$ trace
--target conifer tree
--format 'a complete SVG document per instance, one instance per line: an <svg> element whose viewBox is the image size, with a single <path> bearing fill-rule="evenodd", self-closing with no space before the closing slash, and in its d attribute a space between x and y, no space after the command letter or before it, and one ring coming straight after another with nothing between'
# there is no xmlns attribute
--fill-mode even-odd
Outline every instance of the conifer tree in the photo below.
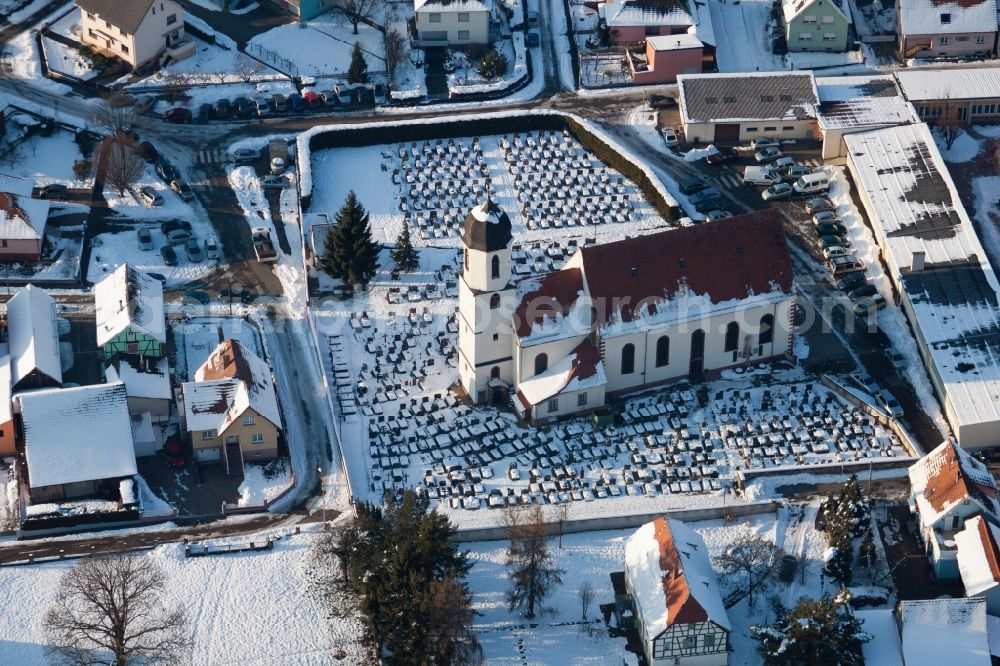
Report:
<svg viewBox="0 0 1000 666"><path fill-rule="evenodd" d="M417 268L419 264L419 253L413 248L408 225L404 223L403 230L397 239L395 247L391 254L391 256L396 266L400 271L409 272Z"/></svg>
<svg viewBox="0 0 1000 666"><path fill-rule="evenodd" d="M864 631L862 623L849 612L847 595L816 600L803 599L796 608L782 612L777 622L771 626L755 625L750 626L750 634L759 642L758 649L766 666L863 666L865 662L861 646L873 637Z"/></svg>
<svg viewBox="0 0 1000 666"><path fill-rule="evenodd" d="M336 216L336 225L328 231L324 244L324 251L319 263L321 269L333 278L341 279L344 283L352 288L359 285L366 286L377 272L379 249L372 239L368 213L358 200L355 193L351 191Z"/></svg>
<svg viewBox="0 0 1000 666"><path fill-rule="evenodd" d="M507 594L509 610L524 609L526 618L533 619L537 612L547 612L542 604L556 586L561 583L561 575L565 572L556 566L548 549L547 541L548 533L540 505L535 504L529 510L526 520L510 527L510 541L506 564L511 570L512 587Z"/></svg>
<svg viewBox="0 0 1000 666"><path fill-rule="evenodd" d="M353 48L348 74L348 82L354 84L363 84L368 82L368 66L361 48L360 42L356 42Z"/></svg>

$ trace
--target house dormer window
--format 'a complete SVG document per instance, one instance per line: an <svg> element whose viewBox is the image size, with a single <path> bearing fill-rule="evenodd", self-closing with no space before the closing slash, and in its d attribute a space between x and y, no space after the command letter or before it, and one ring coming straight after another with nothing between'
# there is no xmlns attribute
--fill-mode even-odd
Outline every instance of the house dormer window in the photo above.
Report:
<svg viewBox="0 0 1000 666"><path fill-rule="evenodd" d="M252 414L248 414L244 417L243 421L244 425L254 425L255 423L255 419L253 415Z"/></svg>
<svg viewBox="0 0 1000 666"><path fill-rule="evenodd" d="M951 24L951 13L941 13L940 16L941 24L946 25Z"/></svg>

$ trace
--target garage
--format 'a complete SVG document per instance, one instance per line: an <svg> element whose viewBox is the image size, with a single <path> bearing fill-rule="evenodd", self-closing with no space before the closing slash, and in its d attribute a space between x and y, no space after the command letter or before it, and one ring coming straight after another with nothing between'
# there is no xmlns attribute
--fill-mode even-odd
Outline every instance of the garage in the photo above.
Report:
<svg viewBox="0 0 1000 666"><path fill-rule="evenodd" d="M740 139L741 127L738 123L726 123L715 125L714 142L739 142Z"/></svg>
<svg viewBox="0 0 1000 666"><path fill-rule="evenodd" d="M217 462L221 460L221 447L217 447L211 448L196 449L196 458L198 462Z"/></svg>

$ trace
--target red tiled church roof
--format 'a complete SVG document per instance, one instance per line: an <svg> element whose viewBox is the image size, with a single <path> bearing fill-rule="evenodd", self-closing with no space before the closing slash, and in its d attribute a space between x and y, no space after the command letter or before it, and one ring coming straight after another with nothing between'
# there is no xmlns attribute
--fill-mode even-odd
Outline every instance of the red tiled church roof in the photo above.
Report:
<svg viewBox="0 0 1000 666"><path fill-rule="evenodd" d="M566 316L583 288L582 274L580 268L570 268L549 273L542 277L538 288L523 297L515 313L515 325L518 336L523 337L529 334L533 325L541 322L547 318L554 318L558 315Z"/></svg>

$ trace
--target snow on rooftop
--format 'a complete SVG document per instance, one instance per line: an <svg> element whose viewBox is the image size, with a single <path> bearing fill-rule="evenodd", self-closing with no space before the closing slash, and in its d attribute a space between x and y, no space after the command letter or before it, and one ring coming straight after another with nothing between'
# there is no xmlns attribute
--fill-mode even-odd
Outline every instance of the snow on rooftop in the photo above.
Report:
<svg viewBox="0 0 1000 666"><path fill-rule="evenodd" d="M166 343L166 328L163 304L163 286L161 282L147 274L133 268L126 263L120 266L103 280L95 285L94 292L96 311L98 345L103 346L130 327L135 333L142 333L162 343Z"/></svg>
<svg viewBox="0 0 1000 666"><path fill-rule="evenodd" d="M488 11L487 5L480 0L414 0L414 11L418 11L424 9L439 11Z"/></svg>
<svg viewBox="0 0 1000 666"><path fill-rule="evenodd" d="M645 39L656 51L666 51L699 48L703 48L702 42L696 34L684 33L686 34L652 36Z"/></svg>
<svg viewBox="0 0 1000 666"><path fill-rule="evenodd" d="M920 119L912 105L901 96L894 77L887 75L871 76L823 77L815 79L820 102L818 120L821 128L828 129L896 124L919 123Z"/></svg>
<svg viewBox="0 0 1000 666"><path fill-rule="evenodd" d="M11 399L11 390L12 386L11 377L11 364L9 355L4 355L0 357L0 424L4 424L10 422L12 418Z"/></svg>
<svg viewBox="0 0 1000 666"><path fill-rule="evenodd" d="M938 101L947 98L956 99L1000 98L1000 66L969 68L949 68L945 70L915 69L902 70L895 72L895 76L905 97L912 102L927 100Z"/></svg>
<svg viewBox="0 0 1000 666"><path fill-rule="evenodd" d="M7 304L8 326L8 338L11 361L12 384L15 385L32 372L37 369L57 383L61 383L62 376L57 327L55 301L43 290L30 284L15 294Z"/></svg>
<svg viewBox="0 0 1000 666"><path fill-rule="evenodd" d="M967 596L976 596L1000 584L1000 570L997 559L997 545L1000 541L1000 530L979 515L966 520L964 529L954 536L957 547L957 561L965 591Z"/></svg>
<svg viewBox="0 0 1000 666"><path fill-rule="evenodd" d="M854 612L855 617L863 622L862 629L872 636L872 640L862 645L862 653L865 664L872 666L903 666L902 651L898 629L893 609L877 609L875 610L860 610Z"/></svg>
<svg viewBox="0 0 1000 666"><path fill-rule="evenodd" d="M13 194L22 197L31 198L33 186L33 181L29 179L17 177L6 174L0 173L0 192ZM0 110L4 109L4 104L2 96L0 96Z"/></svg>
<svg viewBox="0 0 1000 666"><path fill-rule="evenodd" d="M133 444L131 422L127 409L125 386L121 382L72 388L39 390L17 396L22 413L29 481L31 488L129 476L137 474Z"/></svg>
<svg viewBox="0 0 1000 666"><path fill-rule="evenodd" d="M897 7L897 24L899 33L911 37L923 35L934 36L961 33L995 33L997 29L997 7L996 0L960 0L960 2L942 2L938 0L899 0Z"/></svg>
<svg viewBox="0 0 1000 666"><path fill-rule="evenodd" d="M634 600L640 610L639 614L646 626L645 636L653 639L674 624L710 620L729 631L730 625L705 543L700 536L679 520L661 518L643 525L625 542L624 555L627 575L631 577ZM676 570L664 571L663 566L677 566Z"/></svg>
<svg viewBox="0 0 1000 666"><path fill-rule="evenodd" d="M989 512L1000 520L1000 503L997 499L997 486L992 474L984 464L949 440L944 442L908 468L907 473L922 525L932 529L938 526L938 522L950 512L952 508L971 499L979 504L982 510Z"/></svg>
<svg viewBox="0 0 1000 666"><path fill-rule="evenodd" d="M930 373L937 376L957 421L953 426L1000 421L1000 286L927 125L916 123L844 136L856 184L862 192L891 276L904 291L913 311L911 321L930 353ZM915 255L923 258L923 269L911 270Z"/></svg>
<svg viewBox="0 0 1000 666"><path fill-rule="evenodd" d="M247 410L251 409L280 429L282 423L270 366L238 342L230 339L222 342L195 373L195 381L183 384L187 430L213 430L220 432L226 429Z"/></svg>
<svg viewBox="0 0 1000 666"><path fill-rule="evenodd" d="M619 0L607 4L604 10L606 22L610 28L640 26L691 26L694 22L684 0L652 2L640 0Z"/></svg>
<svg viewBox="0 0 1000 666"><path fill-rule="evenodd" d="M128 397L141 398L164 399L168 400L172 398L170 383L168 359L164 358L157 363L156 372L142 372L134 366L126 359L122 359L119 363L119 367L108 366L106 370L107 382L121 381L125 384Z"/></svg>
<svg viewBox="0 0 1000 666"><path fill-rule="evenodd" d="M0 238L7 240L37 240L42 238L50 209L49 201L14 195L0 193Z"/></svg>
<svg viewBox="0 0 1000 666"><path fill-rule="evenodd" d="M236 391L236 382L229 379L224 380L189 382L182 384L186 427L188 431L218 431L225 421L225 417Z"/></svg>
<svg viewBox="0 0 1000 666"><path fill-rule="evenodd" d="M814 5L815 0L782 0L782 10L785 21L789 23L806 10ZM850 14L851 13L840 6L838 0L830 0L830 6L834 7L849 24L852 20Z"/></svg>
<svg viewBox="0 0 1000 666"><path fill-rule="evenodd" d="M974 597L962 599L942 598L932 600L902 601L899 606L904 661L907 666L940 666L944 664L960 664L964 666L991 666L987 630L986 598Z"/></svg>

